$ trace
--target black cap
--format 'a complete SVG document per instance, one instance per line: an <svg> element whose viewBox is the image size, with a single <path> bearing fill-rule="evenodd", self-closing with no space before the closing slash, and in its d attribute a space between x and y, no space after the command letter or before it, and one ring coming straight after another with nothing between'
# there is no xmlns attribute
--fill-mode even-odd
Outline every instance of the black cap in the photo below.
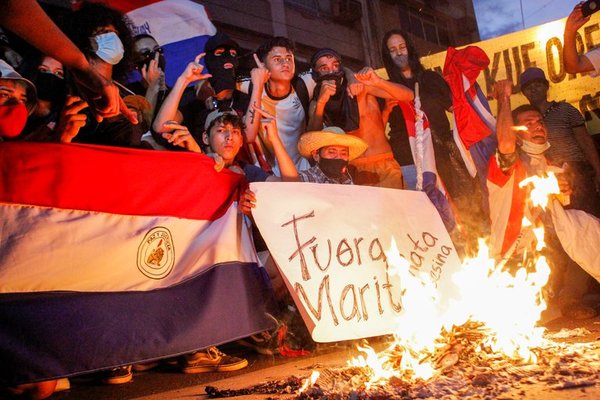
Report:
<svg viewBox="0 0 600 400"><path fill-rule="evenodd" d="M315 66L316 61L320 58L324 56L331 56L335 58L339 61L341 62L341 58L339 54L334 50L330 48L321 48L315 52L311 58L311 67L314 68Z"/></svg>

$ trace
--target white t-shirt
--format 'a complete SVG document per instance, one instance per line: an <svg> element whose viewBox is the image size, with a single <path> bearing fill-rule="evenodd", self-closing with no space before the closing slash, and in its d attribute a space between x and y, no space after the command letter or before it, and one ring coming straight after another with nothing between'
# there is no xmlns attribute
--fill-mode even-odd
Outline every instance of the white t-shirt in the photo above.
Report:
<svg viewBox="0 0 600 400"><path fill-rule="evenodd" d="M596 76L600 75L600 47L597 47L585 53L585 57L590 61L594 68L595 72L593 75Z"/></svg>
<svg viewBox="0 0 600 400"><path fill-rule="evenodd" d="M298 171L307 170L310 166L308 160L301 156L298 151L297 145L300 135L305 132L306 124L305 112L300 99L292 86L291 92L286 96L279 98L270 96L265 88L261 99L262 109L276 117L279 134L283 144L288 153L295 164ZM263 145L266 158L272 166L276 175L280 175L279 167L274 156L272 145L267 139L262 127L260 126L258 135ZM309 101L312 97L316 84L309 73L304 73L299 75L306 85L308 93ZM238 87L241 92L248 93L250 83L250 79L245 79L240 82Z"/></svg>

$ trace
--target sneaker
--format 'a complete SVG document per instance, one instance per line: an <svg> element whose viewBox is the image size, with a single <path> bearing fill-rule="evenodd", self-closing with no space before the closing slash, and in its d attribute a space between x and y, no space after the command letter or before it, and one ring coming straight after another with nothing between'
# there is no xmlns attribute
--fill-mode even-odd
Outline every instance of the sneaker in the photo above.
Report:
<svg viewBox="0 0 600 400"><path fill-rule="evenodd" d="M157 361L153 361L155 362L150 362L144 363L134 364L132 368L134 372L142 372L150 370L155 368L159 366L161 362Z"/></svg>
<svg viewBox="0 0 600 400"><path fill-rule="evenodd" d="M70 382L68 378L58 378L57 381L56 386L54 390L55 394L57 392L63 391L70 390Z"/></svg>
<svg viewBox="0 0 600 400"><path fill-rule="evenodd" d="M132 365L127 365L129 366L125 366L111 369L112 370L105 371L102 380L103 383L109 385L115 385L129 383L132 379Z"/></svg>
<svg viewBox="0 0 600 400"><path fill-rule="evenodd" d="M180 365L182 372L189 374L207 372L225 372L238 370L247 367L248 361L245 359L227 355L222 352L215 347L207 348L209 349L188 354L184 356L180 359Z"/></svg>

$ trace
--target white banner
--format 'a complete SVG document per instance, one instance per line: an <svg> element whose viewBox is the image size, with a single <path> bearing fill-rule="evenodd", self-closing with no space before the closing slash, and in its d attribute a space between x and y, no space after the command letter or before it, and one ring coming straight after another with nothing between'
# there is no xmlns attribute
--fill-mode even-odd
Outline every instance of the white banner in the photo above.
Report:
<svg viewBox="0 0 600 400"><path fill-rule="evenodd" d="M403 311L402 294L405 287L388 255L394 238L399 254L408 261L410 274L435 286L443 297L454 295L450 278L452 272L458 269L460 262L449 236L435 208L424 193L363 186L302 183L252 183L251 188L256 194L257 206L253 211L254 218L277 264L315 342L328 342L391 334L397 330L397 318Z"/></svg>

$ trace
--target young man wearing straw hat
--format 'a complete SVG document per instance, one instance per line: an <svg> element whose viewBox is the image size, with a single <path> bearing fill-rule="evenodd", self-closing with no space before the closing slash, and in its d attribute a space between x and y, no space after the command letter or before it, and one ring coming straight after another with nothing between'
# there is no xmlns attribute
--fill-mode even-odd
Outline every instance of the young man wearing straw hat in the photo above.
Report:
<svg viewBox="0 0 600 400"><path fill-rule="evenodd" d="M299 152L303 157L314 160L316 164L307 170L298 172L300 180L305 182L324 183L353 184L353 182L348 170L348 163L360 156L367 150L368 144L358 137L346 134L341 128L335 127L327 127L320 131L314 131L308 132L302 135L298 143L298 148Z"/></svg>
<svg viewBox="0 0 600 400"><path fill-rule="evenodd" d="M348 163L360 156L368 149L368 144L358 137L346 134L340 127L328 127L320 131L310 131L302 135L298 143L298 152L307 159L311 158L317 163L307 170L301 171L295 177L288 172L286 181L298 181L316 183L353 184L353 181L348 171ZM251 209L256 206L256 200L254 192L248 188L242 195L240 199L240 209L246 215L251 216ZM270 116L265 111L260 110L263 115Z"/></svg>

